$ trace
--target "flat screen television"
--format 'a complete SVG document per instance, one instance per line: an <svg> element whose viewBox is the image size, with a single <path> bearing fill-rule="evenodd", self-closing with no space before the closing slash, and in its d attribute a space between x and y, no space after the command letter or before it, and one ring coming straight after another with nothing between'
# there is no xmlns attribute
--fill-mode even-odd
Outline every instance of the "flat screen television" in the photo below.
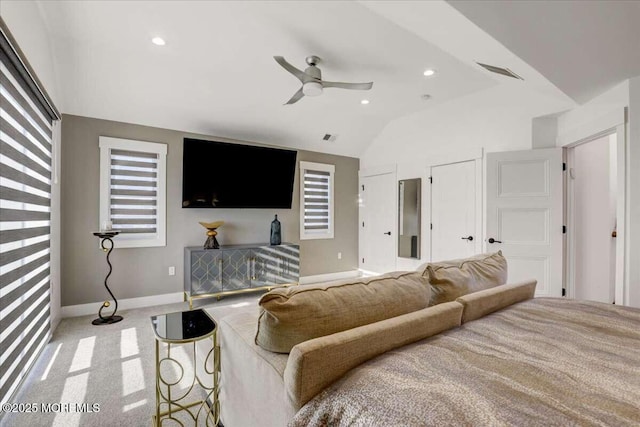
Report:
<svg viewBox="0 0 640 427"><path fill-rule="evenodd" d="M297 151L266 147L184 138L182 196L182 208L258 208L291 209L296 164Z"/></svg>

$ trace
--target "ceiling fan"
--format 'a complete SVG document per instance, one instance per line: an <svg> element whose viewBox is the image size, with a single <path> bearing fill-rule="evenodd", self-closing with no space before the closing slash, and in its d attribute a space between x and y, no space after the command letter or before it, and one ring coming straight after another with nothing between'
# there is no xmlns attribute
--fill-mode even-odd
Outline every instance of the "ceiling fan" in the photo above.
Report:
<svg viewBox="0 0 640 427"><path fill-rule="evenodd" d="M316 65L322 60L317 56L313 56L306 57L306 63L309 65L304 72L298 69L285 60L282 56L274 56L274 59L286 70L292 74L302 82L302 86L285 105L292 104L298 101L304 96L317 96L322 94L324 88L338 88L356 90L368 90L372 88L374 82L362 83L348 83L324 81L321 77L321 71Z"/></svg>

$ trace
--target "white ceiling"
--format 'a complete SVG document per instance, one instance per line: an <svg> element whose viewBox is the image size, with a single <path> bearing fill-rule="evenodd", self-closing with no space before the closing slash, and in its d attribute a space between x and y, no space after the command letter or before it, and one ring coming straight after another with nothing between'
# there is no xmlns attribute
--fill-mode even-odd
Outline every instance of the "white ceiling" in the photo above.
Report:
<svg viewBox="0 0 640 427"><path fill-rule="evenodd" d="M629 78L640 75L640 1L635 0L581 1L555 1L521 0L517 1L489 0L482 1L450 0L450 4L511 51L540 72L560 89L580 104L585 102Z"/></svg>
<svg viewBox="0 0 640 427"><path fill-rule="evenodd" d="M73 114L136 123L211 135L353 156L358 156L390 120L498 84L493 78L362 5L354 2L185 2L156 1L100 2L43 2L39 4L52 36L57 70L63 92L63 112ZM305 97L295 105L283 106L301 84L273 60L273 55L281 55L298 68L304 68L304 58L312 53L324 59L319 65L326 80L353 82L374 81L373 89L367 92L329 89L320 97ZM439 70L435 77L428 79L421 74L428 66ZM165 47L154 46L150 40L155 35L165 38ZM339 134L336 142L321 141L325 133ZM432 95L431 101L423 102L420 96L426 93ZM365 106L359 103L364 97L371 101Z"/></svg>
<svg viewBox="0 0 640 427"><path fill-rule="evenodd" d="M460 1L361 0L355 1L36 1L49 34L60 93L58 107L64 113L121 121L203 134L358 157L390 121L496 85L511 85L557 100L567 110L631 76L640 75L639 22L637 15L640 2ZM274 61L273 55L281 55L298 68L304 68L304 58L312 54L320 56L323 78L334 81L375 82L372 91L326 90L321 97L305 98L292 106L283 106L301 84ZM524 82L492 74L475 65L476 61L507 67L525 78ZM156 35L166 39L167 45L159 48L149 41ZM421 72L430 67L439 70L434 78L425 78ZM339 135L336 142L321 141L325 132ZM421 94L432 94L431 101L421 101ZM364 97L372 101L367 106L359 104Z"/></svg>

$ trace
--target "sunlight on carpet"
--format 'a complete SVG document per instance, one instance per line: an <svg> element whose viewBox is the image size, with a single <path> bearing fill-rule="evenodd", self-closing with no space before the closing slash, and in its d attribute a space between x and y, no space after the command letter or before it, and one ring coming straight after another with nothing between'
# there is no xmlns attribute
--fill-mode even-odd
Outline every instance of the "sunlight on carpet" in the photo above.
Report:
<svg viewBox="0 0 640 427"><path fill-rule="evenodd" d="M84 402L88 383L89 373L83 373L66 379L60 401L65 403L78 402ZM78 427L80 424L80 420L82 413L78 412L66 412L58 412L54 418L53 427Z"/></svg>
<svg viewBox="0 0 640 427"><path fill-rule="evenodd" d="M122 362L122 396L126 396L145 389L145 383L143 370L141 360L139 357L134 359Z"/></svg>
<svg viewBox="0 0 640 427"><path fill-rule="evenodd" d="M90 368L92 359L96 336L84 338L79 340L77 348L73 358L69 373L86 369Z"/></svg>
<svg viewBox="0 0 640 427"><path fill-rule="evenodd" d="M131 328L128 328L121 331L120 345L121 349L121 358L125 358L139 354L139 350L137 336L137 332L135 327Z"/></svg>
<svg viewBox="0 0 640 427"><path fill-rule="evenodd" d="M59 353L63 343L59 343L56 348L53 355L52 355L51 359L46 368L41 378L41 382L42 381L46 380L51 369Z"/></svg>

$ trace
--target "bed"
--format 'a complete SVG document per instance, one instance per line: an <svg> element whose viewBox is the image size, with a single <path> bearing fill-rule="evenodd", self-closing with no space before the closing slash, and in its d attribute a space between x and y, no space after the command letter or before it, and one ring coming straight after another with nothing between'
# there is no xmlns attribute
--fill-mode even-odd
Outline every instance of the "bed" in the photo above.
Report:
<svg viewBox="0 0 640 427"><path fill-rule="evenodd" d="M308 402L292 419L290 426L409 426L413 425L502 426L560 426L581 425L640 426L640 310L598 303L558 299L537 298L522 302L427 339L386 353L356 368Z"/></svg>
<svg viewBox="0 0 640 427"><path fill-rule="evenodd" d="M536 281L472 291L451 301L397 315L295 344L289 353L269 351L257 344L256 328L265 312L254 305L227 312L208 310L218 321L221 351L221 393L222 421L226 427L277 426L484 426L519 425L544 426L593 425L640 426L640 309L560 298L532 298ZM386 278L394 284L403 279L398 275Z"/></svg>

